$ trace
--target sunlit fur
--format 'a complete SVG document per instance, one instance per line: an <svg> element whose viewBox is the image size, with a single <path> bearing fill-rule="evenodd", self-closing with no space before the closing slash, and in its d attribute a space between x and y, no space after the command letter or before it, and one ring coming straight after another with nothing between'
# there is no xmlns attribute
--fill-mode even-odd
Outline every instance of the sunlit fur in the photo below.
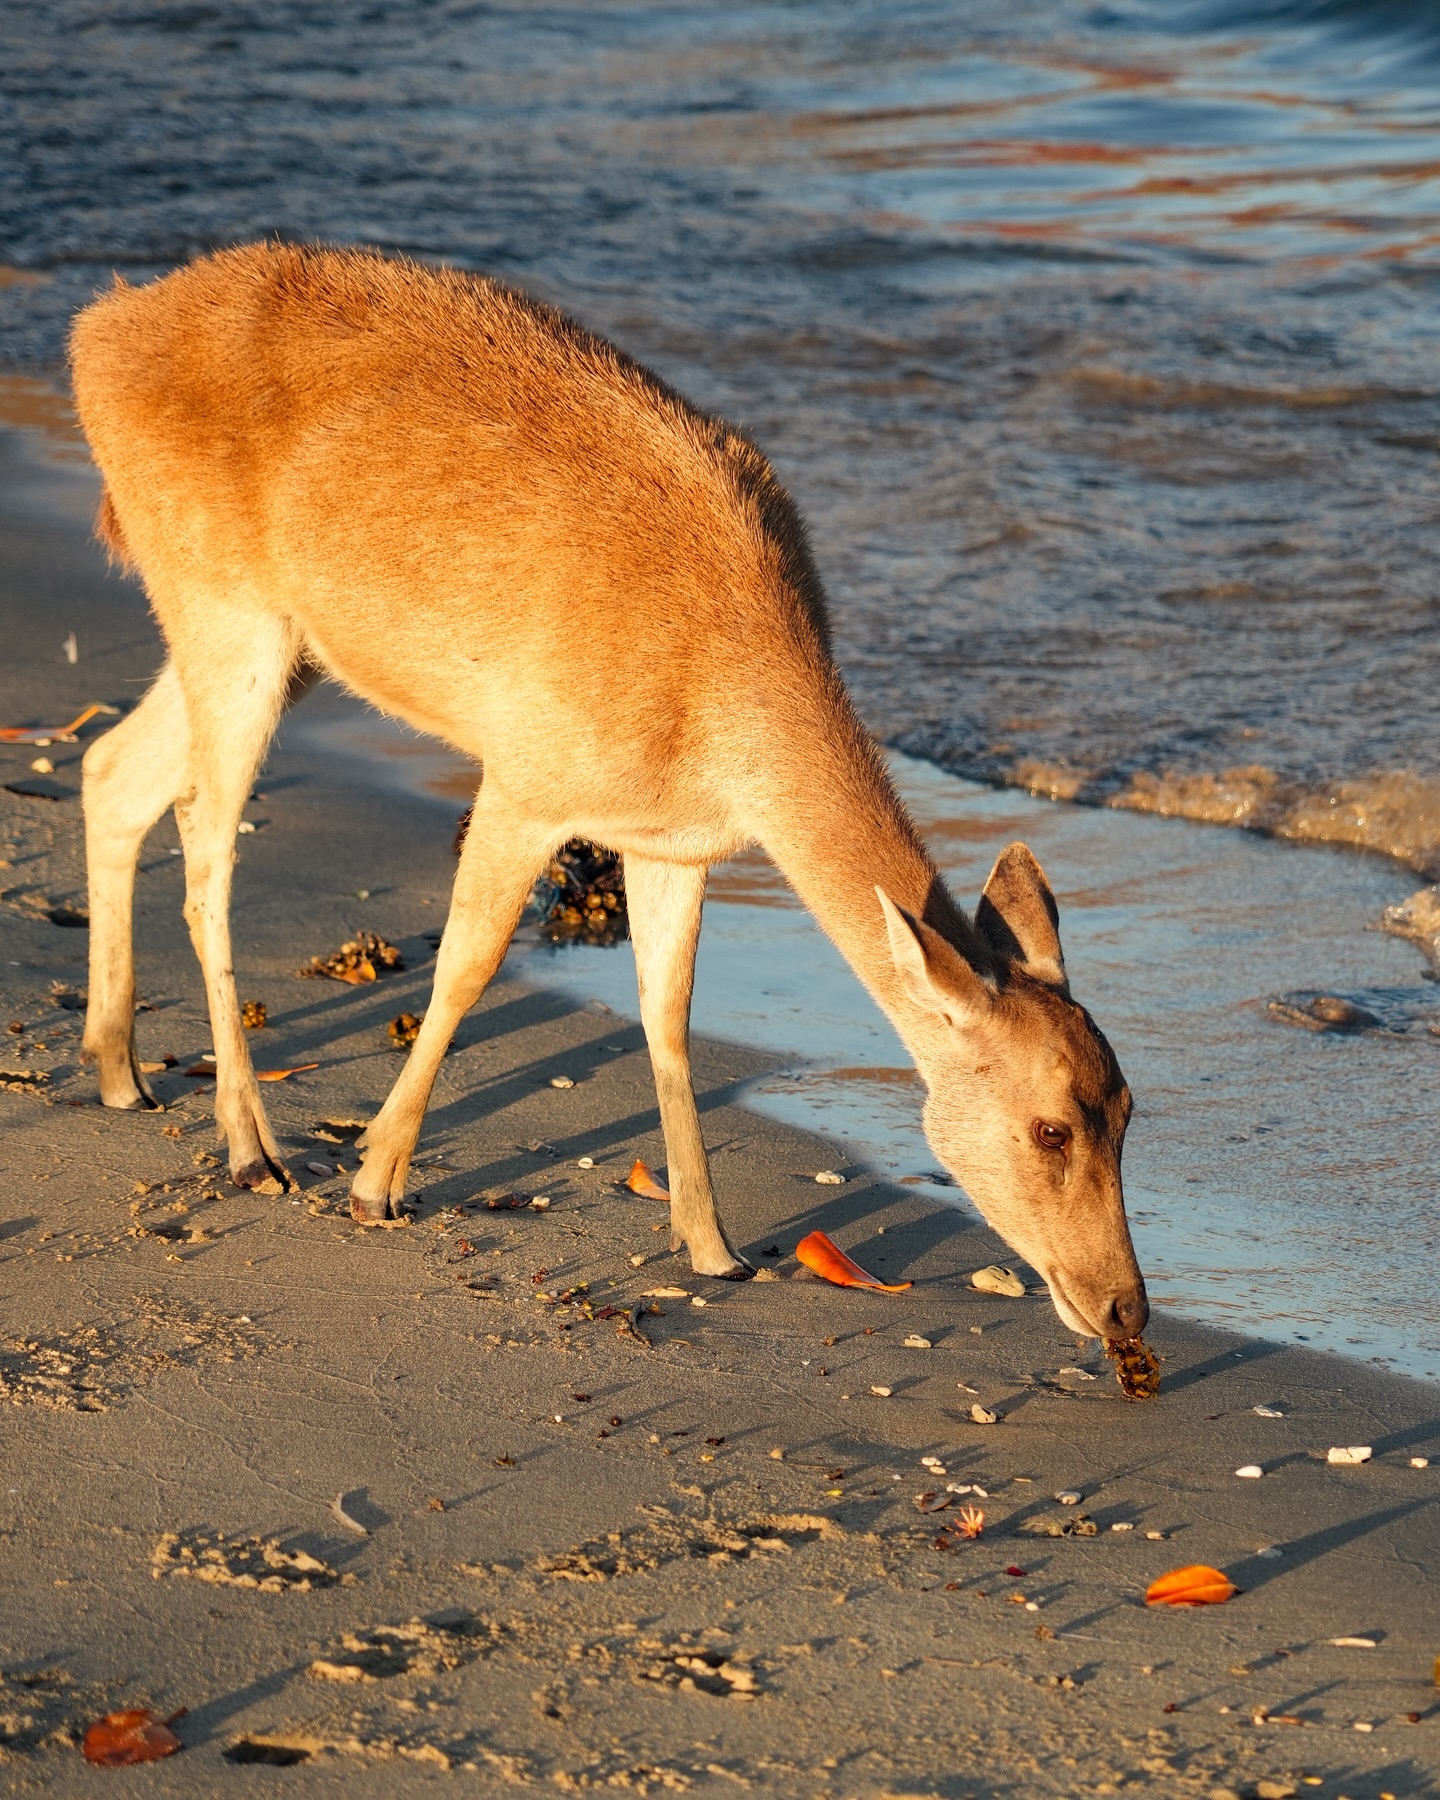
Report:
<svg viewBox="0 0 1440 1800"><path fill-rule="evenodd" d="M1083 1119L1111 1115L1120 1081L1084 1015L1034 977L1064 978L1035 935L1035 910L1054 905L1029 852L1004 856L973 926L945 892L830 659L822 591L797 513L760 452L732 427L699 412L620 352L547 307L481 278L368 255L261 245L207 257L144 289L116 285L77 319L72 342L76 404L106 486L98 527L113 556L143 576L170 658L140 708L92 747L84 765L93 952L86 1041L109 1106L149 1101L133 1052L131 910L135 863L147 829L173 804L186 850L186 915L205 976L217 1057L217 1117L236 1181L276 1191L287 1178L255 1084L231 973L228 897L239 813L299 671L319 667L379 707L484 762L425 1022L401 1076L372 1127L350 1205L361 1219L395 1212L439 1061L459 1020L497 969L536 872L560 843L577 834L622 851L647 1033L669 1157L674 1235L701 1273L745 1274L716 1214L690 1076L687 1021L706 867L754 840L766 848L901 1030L930 1086L929 1124L938 1150L1005 1234L1048 1275L1077 1329L1112 1332L1115 1306L1142 1293L1119 1201L1118 1140L1085 1140L1063 1182L1025 1147L1036 1107ZM945 1023L898 961L877 887L939 945L975 989L962 1023Z"/></svg>

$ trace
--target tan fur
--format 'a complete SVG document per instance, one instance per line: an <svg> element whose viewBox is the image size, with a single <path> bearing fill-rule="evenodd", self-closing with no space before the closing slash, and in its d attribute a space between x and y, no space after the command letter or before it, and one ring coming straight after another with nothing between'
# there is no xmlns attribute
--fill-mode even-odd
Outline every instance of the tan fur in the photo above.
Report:
<svg viewBox="0 0 1440 1800"><path fill-rule="evenodd" d="M948 897L852 707L829 653L823 596L798 515L758 449L731 427L699 412L624 355L546 306L480 278L352 253L260 245L205 258L146 288L115 288L78 317L72 341L76 405L107 487L99 528L112 553L140 569L172 658L143 705L86 756L93 955L88 1039L108 1105L145 1103L131 1045L130 885L143 833L173 803L187 854L187 917L206 978L218 1061L217 1114L237 1181L276 1188L286 1179L253 1079L230 971L228 904L235 826L298 666L312 661L373 703L483 762L484 772L421 1036L370 1134L351 1202L357 1217L383 1216L398 1205L433 1078L456 1024L498 966L534 876L557 845L577 834L622 851L671 1174L674 1231L702 1273L745 1273L716 1216L688 1067L689 1000L706 867L753 840L766 847L900 1028L931 1088L932 1136L981 1205L1027 1254L1023 1220L1050 1197L1036 1188L1030 1118L975 1070L977 1033L1041 1073L1027 1099L1089 1115L1098 1033L1065 994L1041 987L1032 858L1010 859L993 912L1024 905L1011 934L985 936ZM1073 1304L1073 1325L1111 1334L1144 1303L1119 1196L1119 1140L1103 1133L1102 1175L1075 1228L1033 1236ZM943 1021L902 970L876 887L946 956L975 1016ZM969 1156L959 1118L980 1106L1009 1124L1020 1149Z"/></svg>

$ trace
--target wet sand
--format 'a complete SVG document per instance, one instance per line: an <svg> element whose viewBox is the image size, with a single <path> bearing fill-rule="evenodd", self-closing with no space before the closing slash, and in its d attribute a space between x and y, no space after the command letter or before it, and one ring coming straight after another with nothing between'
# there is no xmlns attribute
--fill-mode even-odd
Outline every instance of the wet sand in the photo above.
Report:
<svg viewBox="0 0 1440 1800"><path fill-rule="evenodd" d="M24 1023L0 1063L49 1073L41 1095L0 1091L3 1503L6 1605L0 1627L0 1776L14 1793L93 1791L74 1736L88 1718L133 1703L175 1712L185 1751L140 1776L153 1792L407 1792L436 1784L831 1795L1289 1792L1362 1799L1429 1792L1440 1765L1435 1569L1440 1427L1434 1386L1158 1314L1149 1337L1165 1360L1162 1399L1133 1406L1039 1298L999 1300L964 1285L1004 1248L956 1211L843 1162L844 1152L744 1106L767 1059L736 1045L698 1043L696 1073L723 1206L739 1243L780 1280L736 1286L693 1278L666 1250L658 1207L615 1188L634 1157L664 1161L641 1034L614 1012L526 984L513 957L446 1060L423 1140L410 1227L361 1233L344 1216L342 1183L306 1167L352 1160L313 1125L372 1112L399 1068L385 1022L422 1007L451 867L445 818L359 780L353 762L280 745L240 842L234 936L242 996L268 1004L257 1063L322 1065L265 1091L302 1194L279 1202L229 1190L215 1162L208 1082L162 1076L163 1114L105 1114L77 1060L80 1016L52 1002L53 986L84 987L85 934L46 915L82 895L77 746L53 747L55 800L0 793L0 1015ZM137 695L159 654L136 591L106 577L84 531L92 493L83 471L38 463L8 439L0 472L0 715L18 723ZM138 917L142 1055L189 1066L210 1046L198 979L179 915L182 873L167 820L143 858ZM409 967L368 990L295 980L293 970L363 925L401 944ZM908 1293L873 1297L794 1278L794 1243L817 1225ZM1243 1592L1223 1608L1145 1610L1144 1586L1165 1569L1200 1561L1225 1569ZM681 1286L642 1317L649 1350L575 1303L583 1283L594 1311ZM941 1548L962 1504L986 1511L980 1540ZM914 1496L949 1483L986 1489L922 1517ZM253 1533L324 1565L301 1572L240 1542ZM547 1211L488 1212L484 1195L549 1195ZM1328 1445L1372 1444L1364 1467L1327 1467ZM1038 1536L1025 1527L1082 1516L1095 1536ZM3 781L23 778L36 751L3 749ZM233 1584L257 1560L288 1592ZM208 1547L217 1582L173 1572Z"/></svg>

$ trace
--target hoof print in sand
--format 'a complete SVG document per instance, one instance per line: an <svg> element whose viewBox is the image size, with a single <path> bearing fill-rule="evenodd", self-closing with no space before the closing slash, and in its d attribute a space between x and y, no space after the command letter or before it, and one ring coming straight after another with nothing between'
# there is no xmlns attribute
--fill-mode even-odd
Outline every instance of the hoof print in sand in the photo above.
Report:
<svg viewBox="0 0 1440 1800"><path fill-rule="evenodd" d="M637 1646L640 1651L652 1653L648 1660L642 1660L633 1671L634 1680L641 1684L652 1684L679 1692L706 1694L717 1698L750 1701L761 1697L753 1668L745 1661L718 1650L699 1647L682 1641L668 1645L658 1641L646 1641Z"/></svg>
<svg viewBox="0 0 1440 1800"><path fill-rule="evenodd" d="M403 1624L378 1626L368 1630L343 1633L333 1654L312 1661L307 1672L314 1678L347 1684L382 1680L402 1675L431 1676L459 1668L495 1647L505 1633L498 1623L466 1614L446 1622L429 1622L417 1618Z"/></svg>
<svg viewBox="0 0 1440 1800"><path fill-rule="evenodd" d="M342 1583L353 1584L354 1576L343 1576L319 1559L301 1550L285 1550L279 1539L186 1531L164 1533L152 1553L151 1570L153 1578L187 1577L212 1584L248 1588L267 1593L305 1592Z"/></svg>
<svg viewBox="0 0 1440 1800"><path fill-rule="evenodd" d="M645 1524L629 1532L614 1531L571 1548L568 1552L536 1558L535 1571L563 1581L596 1582L650 1571L675 1560L697 1558L718 1564L739 1561L758 1554L783 1554L810 1542L843 1538L845 1530L834 1520L819 1514L758 1515L733 1521L684 1519L672 1515L666 1507L644 1508L651 1516Z"/></svg>

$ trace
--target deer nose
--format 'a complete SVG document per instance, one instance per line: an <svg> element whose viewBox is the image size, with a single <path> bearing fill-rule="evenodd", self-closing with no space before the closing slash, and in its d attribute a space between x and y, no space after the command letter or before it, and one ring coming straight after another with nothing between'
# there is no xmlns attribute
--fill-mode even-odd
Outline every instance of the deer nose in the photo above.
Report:
<svg viewBox="0 0 1440 1800"><path fill-rule="evenodd" d="M1111 1303L1110 1312L1117 1336L1122 1339L1138 1336L1144 1330L1149 1318L1150 1310L1143 1285L1130 1295L1116 1297Z"/></svg>

